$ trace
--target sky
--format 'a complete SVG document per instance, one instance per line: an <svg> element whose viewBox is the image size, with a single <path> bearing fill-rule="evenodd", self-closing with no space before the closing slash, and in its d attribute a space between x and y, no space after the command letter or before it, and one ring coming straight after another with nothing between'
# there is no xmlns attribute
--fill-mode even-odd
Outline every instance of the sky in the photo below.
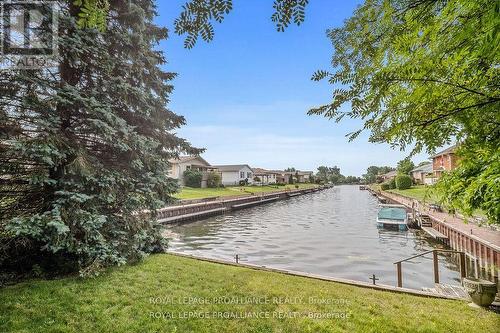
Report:
<svg viewBox="0 0 500 333"><path fill-rule="evenodd" d="M345 135L362 127L362 120L350 119L337 123L320 116L308 116L307 111L311 108L329 102L331 98L332 88L327 82L314 82L310 79L313 72L319 69L329 69L333 49L330 41L326 36L326 29L341 26L344 20L351 16L360 1L311 0L306 10L306 21L300 26L291 25L285 32L278 32L270 18L273 12L272 0L233 0L233 9L221 24L215 23L215 38L209 44L200 39L194 48L189 50L183 47L184 36L175 35L173 24L186 0L157 0L159 16L156 23L169 29L169 39L162 41L159 47L164 52L168 62L163 69L179 74L173 82L174 88L169 109L185 117L188 124L176 132L197 147L207 149L202 156L212 165L229 164L243 164L270 169L283 169L288 167L315 171L319 165L339 166L343 175L362 175L370 165L394 165L410 153L392 149L388 144L374 144L368 142L369 133L364 133L351 143ZM418 163L428 158L424 153L413 157L414 162Z"/></svg>

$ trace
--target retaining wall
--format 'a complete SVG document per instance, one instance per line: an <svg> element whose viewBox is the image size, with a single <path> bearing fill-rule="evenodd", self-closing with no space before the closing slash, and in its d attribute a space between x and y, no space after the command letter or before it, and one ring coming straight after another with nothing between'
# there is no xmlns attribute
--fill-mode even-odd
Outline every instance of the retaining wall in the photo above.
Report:
<svg viewBox="0 0 500 333"><path fill-rule="evenodd" d="M231 210L233 205L239 205L249 203L254 203L257 205L271 202L266 199L276 198L279 200L287 199L292 196L302 195L327 189L333 186L323 186L317 188L280 191L272 192L265 192L248 196L225 199L223 198L217 200L213 200L205 202L193 203L179 205L167 207L157 210L157 217L160 222L165 223L177 223L183 221L193 220L198 218L202 218L213 214L213 210L221 208L225 208L227 210ZM208 212L205 216L204 212ZM177 219L173 218L175 217L180 217Z"/></svg>

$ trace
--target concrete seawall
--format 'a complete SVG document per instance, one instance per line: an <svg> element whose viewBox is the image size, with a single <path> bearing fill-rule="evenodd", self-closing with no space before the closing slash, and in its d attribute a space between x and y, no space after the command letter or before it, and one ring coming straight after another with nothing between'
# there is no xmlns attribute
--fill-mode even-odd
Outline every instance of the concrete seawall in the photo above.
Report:
<svg viewBox="0 0 500 333"><path fill-rule="evenodd" d="M221 198L216 200L212 200L205 202L192 203L167 207L157 210L157 217L159 222L166 224L185 222L207 217L222 214L227 211L246 208L281 200L288 199L292 197L318 192L333 187L331 186L321 186L316 188L291 190L271 192L257 194L248 196L226 199Z"/></svg>

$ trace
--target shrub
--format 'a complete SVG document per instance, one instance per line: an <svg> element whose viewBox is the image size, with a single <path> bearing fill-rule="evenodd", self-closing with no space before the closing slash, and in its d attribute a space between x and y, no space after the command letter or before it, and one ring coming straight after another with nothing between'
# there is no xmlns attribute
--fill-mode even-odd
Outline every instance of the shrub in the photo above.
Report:
<svg viewBox="0 0 500 333"><path fill-rule="evenodd" d="M213 172L208 173L207 180L207 187L212 188L217 188L221 186L221 175L217 172L211 171Z"/></svg>
<svg viewBox="0 0 500 333"><path fill-rule="evenodd" d="M396 181L395 177L393 178L388 182L389 186L389 189L395 189L396 187Z"/></svg>
<svg viewBox="0 0 500 333"><path fill-rule="evenodd" d="M256 182L260 182L261 181L260 177L256 176L252 179Z"/></svg>
<svg viewBox="0 0 500 333"><path fill-rule="evenodd" d="M186 186L195 188L199 188L201 187L202 177L202 173L194 170L189 169L185 171L184 171L183 175L184 179L184 182Z"/></svg>
<svg viewBox="0 0 500 333"><path fill-rule="evenodd" d="M406 175L398 175L395 180L397 189L402 190L410 188L412 184L412 180L410 176Z"/></svg>
<svg viewBox="0 0 500 333"><path fill-rule="evenodd" d="M299 185L295 185L295 188L298 189L299 187Z"/></svg>
<svg viewBox="0 0 500 333"><path fill-rule="evenodd" d="M244 186L248 185L248 179L244 179L246 180L240 180L239 182L239 186Z"/></svg>
<svg viewBox="0 0 500 333"><path fill-rule="evenodd" d="M386 182L387 183L382 183L381 185L381 189L385 191L385 190L389 190L390 188L390 184Z"/></svg>

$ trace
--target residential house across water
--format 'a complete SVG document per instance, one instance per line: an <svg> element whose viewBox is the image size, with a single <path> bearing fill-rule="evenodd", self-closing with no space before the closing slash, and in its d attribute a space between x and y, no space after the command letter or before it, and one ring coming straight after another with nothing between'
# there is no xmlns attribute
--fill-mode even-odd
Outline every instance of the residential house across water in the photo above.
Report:
<svg viewBox="0 0 500 333"><path fill-rule="evenodd" d="M170 159L169 162L171 164L171 168L169 172L169 176L175 179L179 180L181 186L184 186L184 172L187 170L193 170L198 171L202 173L202 178L201 187L203 188L207 187L207 181L209 173L215 171L217 172L217 168L212 166L205 160L199 156L182 156L177 159Z"/></svg>
<svg viewBox="0 0 500 333"><path fill-rule="evenodd" d="M213 168L217 168L221 174L222 178L222 184L226 186L233 185L239 185L241 181L246 181L250 184L253 184L254 172L250 166L246 164L242 164L238 165L218 165Z"/></svg>
<svg viewBox="0 0 500 333"><path fill-rule="evenodd" d="M265 185L272 184L276 184L280 175L280 171L268 170L261 168L253 168L254 174L254 178L258 178L260 180L255 182L255 183Z"/></svg>

